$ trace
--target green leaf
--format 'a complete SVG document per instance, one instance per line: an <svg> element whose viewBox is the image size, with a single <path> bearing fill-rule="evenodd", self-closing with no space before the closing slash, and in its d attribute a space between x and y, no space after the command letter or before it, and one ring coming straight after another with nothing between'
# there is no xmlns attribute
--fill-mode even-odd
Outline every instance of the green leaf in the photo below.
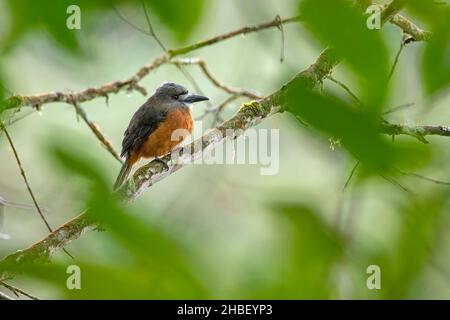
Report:
<svg viewBox="0 0 450 320"><path fill-rule="evenodd" d="M50 153L57 161L60 167L64 168L69 174L83 177L87 181L101 189L108 189L108 183L106 178L99 166L97 166L95 160L85 155L71 151L70 151L60 142L59 144L55 143L55 144L51 146ZM110 193L111 189L106 191Z"/></svg>
<svg viewBox="0 0 450 320"><path fill-rule="evenodd" d="M446 31L442 30L439 35L434 37L427 46L424 52L423 59L424 86L428 95L432 95L443 89L446 89L450 84L450 34L447 29ZM447 35L444 33L447 32ZM450 28L449 24L448 28Z"/></svg>
<svg viewBox="0 0 450 320"><path fill-rule="evenodd" d="M423 80L426 93L431 96L436 94L446 89L450 83L450 7L443 5L437 5L433 0L411 0L407 2L408 9L421 19L426 22L426 29L432 32L431 40L426 43L422 62Z"/></svg>
<svg viewBox="0 0 450 320"><path fill-rule="evenodd" d="M339 260L342 252L342 241L321 219L316 212L297 204L278 204L274 206L274 211L286 219L290 228L282 233L286 235L286 243L283 248L287 257L287 263L282 271L283 275L279 295L284 298L295 299L328 299L332 298L334 288L332 273L334 264Z"/></svg>
<svg viewBox="0 0 450 320"><path fill-rule="evenodd" d="M172 30L180 41L186 40L200 20L203 14L205 7L205 0L191 0L187 2L180 0L166 0L162 1L158 0L144 0L150 7L150 12L157 15L165 25Z"/></svg>
<svg viewBox="0 0 450 320"><path fill-rule="evenodd" d="M4 78L1 69L0 70L0 120L2 119L3 115L3 111L5 111L8 107L8 101L6 100L7 92L6 93L7 87L6 89Z"/></svg>
<svg viewBox="0 0 450 320"><path fill-rule="evenodd" d="M367 105L379 109L382 105L386 93L388 73L388 56L385 44L378 30L369 30L366 25L366 19L360 11L354 7L352 7L348 1L338 0L306 0L301 2L300 7L300 14L308 29L327 46L332 46L344 60L347 63L364 79L365 96L367 101Z"/></svg>
<svg viewBox="0 0 450 320"><path fill-rule="evenodd" d="M55 262L48 265L34 265L23 270L26 275L43 281L47 284L51 285L56 289L67 299L174 299L182 297L195 299L203 297L193 294L188 294L183 291L183 287L178 287L179 283L177 283L165 275L158 273L144 265L125 263L121 263L120 260L126 260L130 258L122 256L116 256L117 263L113 265L105 265L89 261L81 261L79 260L71 261L67 264ZM67 273L67 267L70 265L75 265L79 267L80 273L80 289L74 289L70 290L67 286L67 282L72 283L70 277L73 273Z"/></svg>
<svg viewBox="0 0 450 320"><path fill-rule="evenodd" d="M369 258L367 263L380 265L382 277L382 288L380 293L383 298L388 299L407 299L417 295L412 291L425 268L427 263L432 262L433 255L435 252L436 244L439 240L439 232L446 210L448 202L448 192L441 192L434 190L426 196L420 196L410 203L400 206L398 212L402 214L403 223L399 232L398 240L388 247Z"/></svg>
<svg viewBox="0 0 450 320"><path fill-rule="evenodd" d="M170 297L199 298L205 296L205 291L199 280L198 275L194 273L191 264L195 264L196 260L184 254L179 244L164 233L155 225L149 223L137 217L136 213L126 210L119 205L116 195L112 193L112 189L105 178L100 165L93 159L65 147L55 146L52 150L53 156L64 170L67 177L82 176L86 182L84 188L88 195L85 206L90 209L85 213L95 221L99 221L113 240L125 248L125 252L132 256L134 262L132 266L104 269L108 271L105 275L92 277L93 281L92 288L95 287L95 281L104 281L104 283L111 283L112 279L123 274L135 283L141 276L148 288L142 291L143 297ZM121 294L125 298L132 288L123 288L114 294ZM93 265L90 269L99 269L107 267ZM97 290L99 295L102 290ZM151 214L150 210L145 214ZM110 294L102 292L107 296ZM128 256L125 260L130 260Z"/></svg>
<svg viewBox="0 0 450 320"><path fill-rule="evenodd" d="M96 1L82 0L75 1L65 0L52 1L48 0L39 1L27 0L17 1L13 0L7 0L8 7L12 22L11 31L7 34L3 49L8 49L14 46L24 36L29 32L37 30L43 30L55 41L64 48L73 53L83 53L83 49L78 39L88 32L95 32L91 25L85 23L97 20L91 17L103 15L122 3L130 3L130 1L121 0L100 0ZM179 40L185 40L191 33L200 20L204 10L204 0L192 0L188 2L177 0L144 0L151 14L158 16L163 23L174 33ZM68 30L66 23L67 19L74 13L67 13L67 8L71 5L76 5L80 7L81 29ZM136 6L141 9L143 18L145 14L142 5L142 1L131 1ZM139 32L133 30L129 32ZM142 28L147 29L146 25Z"/></svg>
<svg viewBox="0 0 450 320"><path fill-rule="evenodd" d="M69 30L66 26L66 19L70 16L66 13L67 7L73 2L68 0L54 1L45 0L41 1L24 0L20 1L8 0L7 3L12 23L11 28L4 45L7 49L13 46L27 33L38 29L46 31L56 42L72 52L79 52L80 48L76 36L77 30Z"/></svg>
<svg viewBox="0 0 450 320"><path fill-rule="evenodd" d="M447 89L450 84L450 8L442 8L443 11L439 13L440 18L435 21L437 21L432 30L433 35L426 47L423 56L423 60L424 84L427 94L432 95L444 89Z"/></svg>
<svg viewBox="0 0 450 320"><path fill-rule="evenodd" d="M393 144L389 142L379 134L378 126L379 118L369 113L358 110L333 97L320 95L310 90L304 89L299 85L289 89L287 96L287 110L327 135L327 138L332 137L339 139L344 147L365 165L365 167L374 172L377 172L389 169L393 165L404 160L411 165L416 162L423 154L422 150L409 148L399 143Z"/></svg>

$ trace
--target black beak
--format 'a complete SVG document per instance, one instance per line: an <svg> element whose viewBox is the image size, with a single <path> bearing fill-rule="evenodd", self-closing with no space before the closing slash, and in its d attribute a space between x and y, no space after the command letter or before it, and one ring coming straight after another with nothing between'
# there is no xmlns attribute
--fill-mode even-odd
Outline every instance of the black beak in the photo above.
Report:
<svg viewBox="0 0 450 320"><path fill-rule="evenodd" d="M187 96L184 100L183 98L183 102L188 103L193 103L208 100L210 99L204 96L192 94L192 95Z"/></svg>

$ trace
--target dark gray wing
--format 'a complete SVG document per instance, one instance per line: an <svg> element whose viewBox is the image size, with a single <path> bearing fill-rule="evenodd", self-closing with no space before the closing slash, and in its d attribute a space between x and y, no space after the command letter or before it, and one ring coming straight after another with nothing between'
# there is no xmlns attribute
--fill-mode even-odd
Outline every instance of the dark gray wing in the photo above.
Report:
<svg viewBox="0 0 450 320"><path fill-rule="evenodd" d="M147 139L149 135L157 129L160 123L164 121L167 113L160 108L155 107L150 98L149 100L140 107L133 116L124 134L124 138L122 142L122 149L121 156L124 156L128 158L133 150L138 150Z"/></svg>

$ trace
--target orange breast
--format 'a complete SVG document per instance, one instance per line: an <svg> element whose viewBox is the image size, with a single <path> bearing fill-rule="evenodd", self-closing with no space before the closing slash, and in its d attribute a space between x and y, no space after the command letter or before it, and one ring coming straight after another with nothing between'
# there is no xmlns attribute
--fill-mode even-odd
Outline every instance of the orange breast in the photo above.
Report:
<svg viewBox="0 0 450 320"><path fill-rule="evenodd" d="M142 157L149 158L162 156L168 153L184 140L192 132L194 124L190 109L176 109L168 113L164 122L162 122L156 130L150 134L145 143L144 143L139 151L139 158Z"/></svg>

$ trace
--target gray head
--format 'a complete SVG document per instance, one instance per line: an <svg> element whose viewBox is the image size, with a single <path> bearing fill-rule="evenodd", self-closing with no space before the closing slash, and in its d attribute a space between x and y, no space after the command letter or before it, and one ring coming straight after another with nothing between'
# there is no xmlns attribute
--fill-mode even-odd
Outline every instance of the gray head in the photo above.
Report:
<svg viewBox="0 0 450 320"><path fill-rule="evenodd" d="M200 95L191 94L191 95L188 94L188 90L182 86L174 83L163 83L156 91L154 95L159 99L169 102L180 102L184 104L190 104L196 102L202 101L209 100L208 98Z"/></svg>

